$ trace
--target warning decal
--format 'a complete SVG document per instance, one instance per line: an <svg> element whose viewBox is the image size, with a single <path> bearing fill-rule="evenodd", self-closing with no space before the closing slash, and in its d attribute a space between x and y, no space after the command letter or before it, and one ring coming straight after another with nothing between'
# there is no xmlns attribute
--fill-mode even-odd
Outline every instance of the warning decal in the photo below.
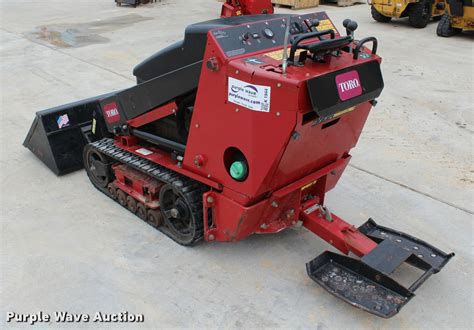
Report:
<svg viewBox="0 0 474 330"><path fill-rule="evenodd" d="M319 24L316 29L319 31L321 31L331 29L337 32L337 30L329 19L324 19L326 20L321 20Z"/></svg>
<svg viewBox="0 0 474 330"><path fill-rule="evenodd" d="M228 101L235 104L242 106L251 110L265 112L270 112L270 105L271 87L267 86L258 85L250 84L246 82L233 78L229 77L228 82Z"/></svg>
<svg viewBox="0 0 474 330"><path fill-rule="evenodd" d="M269 57L273 59L278 61L282 61L283 59L283 49L282 49L280 50L279 50L271 52L264 54L264 55ZM298 55L303 51L302 49L298 49L295 53L296 56L300 56ZM290 52L291 47L289 47L288 50L288 57Z"/></svg>
<svg viewBox="0 0 474 330"><path fill-rule="evenodd" d="M335 117L333 118L338 117L346 113L351 112L356 109L354 108L356 107L350 107L350 108L343 110L334 114L333 117Z"/></svg>

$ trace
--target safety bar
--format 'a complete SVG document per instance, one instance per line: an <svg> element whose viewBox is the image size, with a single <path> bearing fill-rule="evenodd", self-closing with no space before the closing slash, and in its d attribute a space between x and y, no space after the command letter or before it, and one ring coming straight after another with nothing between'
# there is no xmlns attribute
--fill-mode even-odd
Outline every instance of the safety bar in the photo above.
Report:
<svg viewBox="0 0 474 330"><path fill-rule="evenodd" d="M372 54L375 55L377 51L378 43L377 39L374 37L366 37L368 38L361 39L356 47L353 52L353 59L358 59L359 54L362 47L365 43L372 42Z"/></svg>
<svg viewBox="0 0 474 330"><path fill-rule="evenodd" d="M292 40L292 46L290 51L290 55L288 60L290 63L294 62L294 58L300 42L304 40L319 37L321 37L328 34L331 36L331 40L335 38L335 34L334 30L330 29L321 31L313 32L312 32L301 35L296 38Z"/></svg>
<svg viewBox="0 0 474 330"><path fill-rule="evenodd" d="M307 46L307 49L311 51L312 53L316 54L320 52L329 51L329 50L341 48L348 45L349 44L353 41L353 37L351 36L345 36L335 39L323 40L313 44Z"/></svg>

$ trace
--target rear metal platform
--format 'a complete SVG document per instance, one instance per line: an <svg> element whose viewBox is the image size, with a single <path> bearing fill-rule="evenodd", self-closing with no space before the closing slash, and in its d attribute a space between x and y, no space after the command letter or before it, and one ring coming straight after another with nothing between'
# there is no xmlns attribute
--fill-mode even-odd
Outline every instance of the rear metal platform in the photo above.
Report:
<svg viewBox="0 0 474 330"><path fill-rule="evenodd" d="M371 218L359 228L358 232L379 244L359 260L327 251L306 264L308 274L313 280L329 292L348 303L378 316L386 318L394 316L414 295L414 291L418 288L432 275L440 271L454 255L454 253L448 254L417 238L389 228L377 225ZM408 289L389 277L404 261L424 272Z"/></svg>
<svg viewBox="0 0 474 330"><path fill-rule="evenodd" d="M430 275L438 273L454 255L454 253L448 254L422 240L402 232L378 225L373 219L370 219L358 228L360 232L378 243L378 248L362 258L363 262L387 275L393 272L399 266L389 267L389 263L393 265L394 259L388 260L387 256L395 257L393 253L386 254L384 264L378 263L384 252L381 250L396 249L399 260L401 255L407 255L400 263L405 262L426 272L420 279L426 280ZM410 288L413 292L421 283L417 281ZM418 283L418 286L413 286Z"/></svg>
<svg viewBox="0 0 474 330"><path fill-rule="evenodd" d="M396 314L414 295L414 294L387 276L382 275L359 260L358 260L327 251L306 264L308 275L312 279L326 290L337 297L354 306L381 317L388 318Z"/></svg>

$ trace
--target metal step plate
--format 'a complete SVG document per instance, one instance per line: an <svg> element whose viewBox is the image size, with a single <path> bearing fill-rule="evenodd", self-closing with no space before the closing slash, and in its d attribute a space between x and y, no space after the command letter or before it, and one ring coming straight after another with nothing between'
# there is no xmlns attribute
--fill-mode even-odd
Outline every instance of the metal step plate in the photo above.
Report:
<svg viewBox="0 0 474 330"><path fill-rule="evenodd" d="M368 221L359 227L359 231L370 238L379 243L379 245L385 242L385 245L396 247L401 251L406 251L407 256L409 256L406 261L414 266L426 271L431 270L432 273L436 273L440 271L454 255L454 253L448 254L422 240L405 233L389 228L378 225L374 220L370 219ZM363 258L363 261L372 266L376 265L369 254Z"/></svg>
<svg viewBox="0 0 474 330"><path fill-rule="evenodd" d="M381 317L388 318L398 313L399 311L414 295L413 293L390 278L376 271L358 260L327 251L306 264L308 274L312 279L326 290L337 297L354 306Z"/></svg>

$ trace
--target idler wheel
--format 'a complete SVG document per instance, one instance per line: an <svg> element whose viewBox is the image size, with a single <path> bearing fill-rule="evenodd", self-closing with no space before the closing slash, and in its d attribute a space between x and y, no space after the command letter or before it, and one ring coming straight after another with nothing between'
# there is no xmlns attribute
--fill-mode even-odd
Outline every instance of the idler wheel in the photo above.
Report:
<svg viewBox="0 0 474 330"><path fill-rule="evenodd" d="M89 177L92 182L97 186L101 188L107 188L108 184L113 180L113 175L111 169L111 165L107 158L102 154L90 146L85 146L83 154L83 158L84 166Z"/></svg>
<svg viewBox="0 0 474 330"><path fill-rule="evenodd" d="M178 185L172 184L166 184L161 188L159 196L160 205L160 209L163 217L163 221L170 233L177 242L183 245L188 245L193 243L198 237L200 233L197 229L196 219L200 218L198 214L199 210L192 207L193 202L189 200L185 194Z"/></svg>

